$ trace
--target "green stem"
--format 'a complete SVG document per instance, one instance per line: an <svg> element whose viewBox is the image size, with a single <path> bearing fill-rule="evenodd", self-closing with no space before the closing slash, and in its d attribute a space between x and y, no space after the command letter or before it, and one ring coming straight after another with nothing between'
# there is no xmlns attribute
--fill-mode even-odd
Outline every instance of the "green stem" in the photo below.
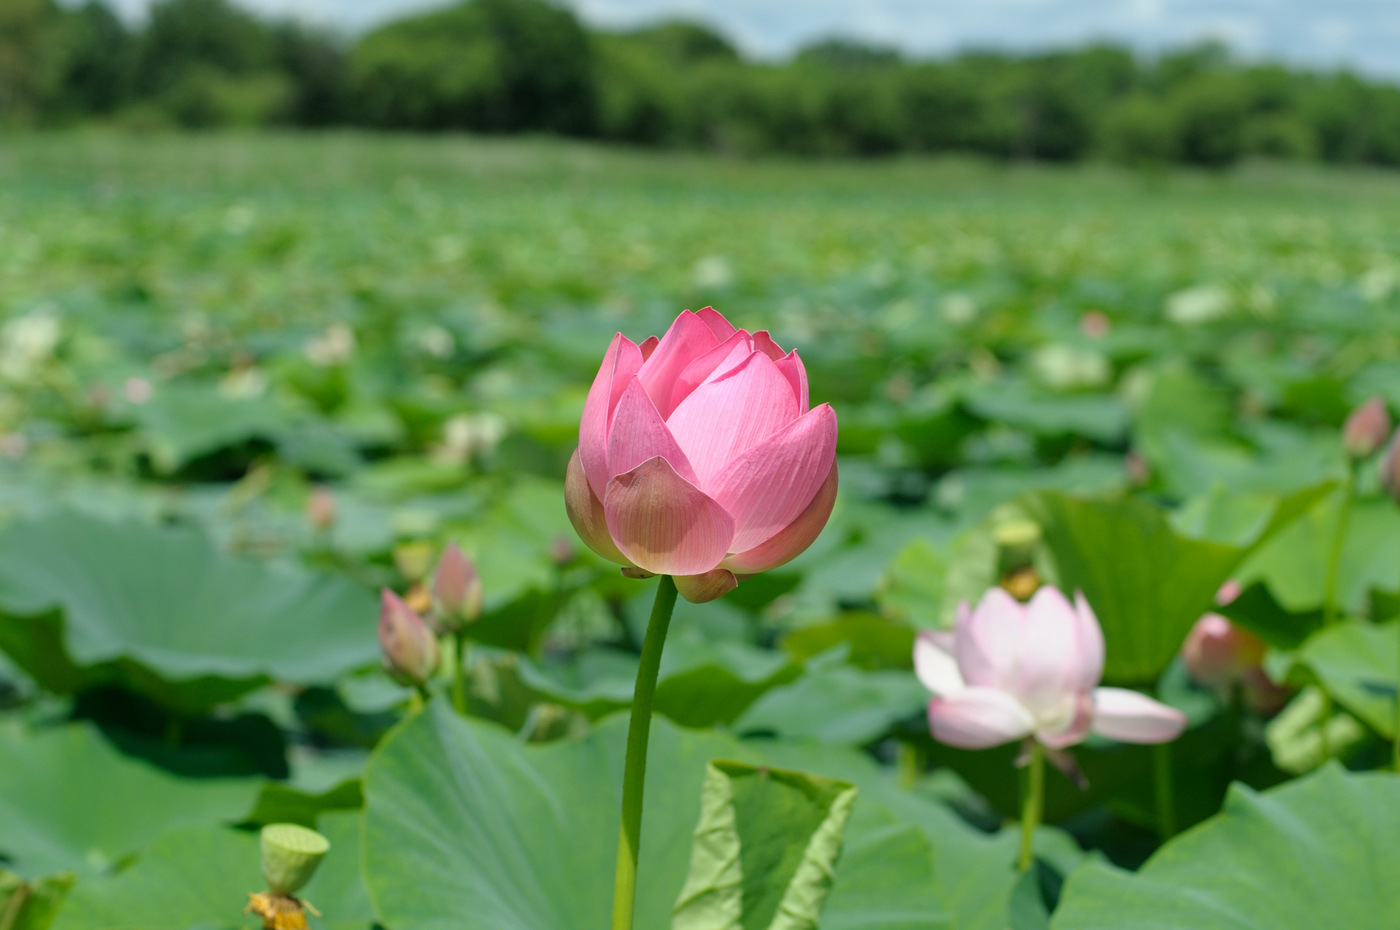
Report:
<svg viewBox="0 0 1400 930"><path fill-rule="evenodd" d="M1397 679L1396 712L1396 717L1395 721L1396 731L1394 739L1393 754L1394 770L1400 774L1400 674ZM1400 632L1400 623L1397 623L1397 632ZM1400 668L1396 671L1400 672Z"/></svg>
<svg viewBox="0 0 1400 930"><path fill-rule="evenodd" d="M1324 627L1330 627L1336 623L1338 614L1337 589L1339 583L1340 565L1355 495L1355 463L1349 460L1342 488L1342 499L1328 558L1324 589L1323 612ZM1320 745L1321 761L1325 763L1331 756L1330 734L1328 727L1333 711L1332 695L1323 687L1320 714Z"/></svg>
<svg viewBox="0 0 1400 930"><path fill-rule="evenodd" d="M1161 840L1165 841L1175 835L1177 829L1174 805L1174 777L1170 742L1156 744L1153 748L1154 766L1154 787L1158 832Z"/></svg>
<svg viewBox="0 0 1400 930"><path fill-rule="evenodd" d="M31 886L27 883L21 883L14 890L4 911L0 916L0 930L14 930L17 926L23 909L31 894Z"/></svg>
<svg viewBox="0 0 1400 930"><path fill-rule="evenodd" d="M611 930L632 930L635 892L640 841L646 764L652 706L662 652L677 597L677 589L672 576L662 575L660 579L641 654L633 700L626 751L620 830Z"/></svg>
<svg viewBox="0 0 1400 930"><path fill-rule="evenodd" d="M1034 833L1043 816L1045 766L1044 749L1038 741L1031 740L1026 779L1026 789L1024 794L1021 824L1021 838L1018 862L1018 869L1023 872L1030 869L1034 858Z"/></svg>
<svg viewBox="0 0 1400 930"><path fill-rule="evenodd" d="M459 714L465 716L467 712L467 683L466 668L468 649L466 637L458 631L451 634L454 658L453 667L452 698L454 707Z"/></svg>

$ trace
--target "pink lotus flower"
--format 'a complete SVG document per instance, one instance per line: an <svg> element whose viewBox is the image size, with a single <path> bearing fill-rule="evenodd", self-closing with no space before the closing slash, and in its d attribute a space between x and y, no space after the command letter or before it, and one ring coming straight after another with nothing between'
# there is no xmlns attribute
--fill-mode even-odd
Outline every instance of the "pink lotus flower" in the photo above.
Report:
<svg viewBox="0 0 1400 930"><path fill-rule="evenodd" d="M1082 595L1077 592L1073 606L1057 588L1042 586L1027 605L1019 603L1001 588L990 588L973 611L965 602L960 607L953 632L920 634L916 640L914 660L919 680L935 694L928 707L932 735L941 742L964 748L985 748L1030 736L1053 751L1081 743L1090 732L1122 742L1155 743L1173 740L1183 731L1186 721L1180 712L1132 690L1097 687L1103 672L1104 643L1100 624Z"/></svg>
<svg viewBox="0 0 1400 930"><path fill-rule="evenodd" d="M673 574L681 594L694 603L714 599L735 588L738 578L782 565L806 549L827 523L837 488L835 412L825 404L809 410L807 375L797 352L784 353L766 332L739 331L711 307L695 313L682 311L661 340L652 337L637 345L619 333L612 342L586 400L580 428L580 443L567 468L566 502L571 521L584 542L599 555L625 566L629 574Z"/></svg>
<svg viewBox="0 0 1400 930"><path fill-rule="evenodd" d="M378 632L386 670L395 681L404 686L421 686L431 678L439 665L440 653L437 640L425 621L395 593L384 588L381 592L381 609Z"/></svg>

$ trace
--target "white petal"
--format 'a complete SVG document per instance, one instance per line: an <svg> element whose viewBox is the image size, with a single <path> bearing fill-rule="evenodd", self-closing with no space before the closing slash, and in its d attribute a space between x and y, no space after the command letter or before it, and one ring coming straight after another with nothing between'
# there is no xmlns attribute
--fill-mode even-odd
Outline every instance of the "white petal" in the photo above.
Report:
<svg viewBox="0 0 1400 930"><path fill-rule="evenodd" d="M1091 731L1101 736L1127 743L1160 743L1175 739L1184 730L1187 720L1182 712L1135 691L1117 688L1097 688L1093 693L1094 708Z"/></svg>
<svg viewBox="0 0 1400 930"><path fill-rule="evenodd" d="M929 691L938 696L948 696L963 690L965 686L964 681L952 652L952 633L925 631L917 635L914 647L914 664L917 678Z"/></svg>

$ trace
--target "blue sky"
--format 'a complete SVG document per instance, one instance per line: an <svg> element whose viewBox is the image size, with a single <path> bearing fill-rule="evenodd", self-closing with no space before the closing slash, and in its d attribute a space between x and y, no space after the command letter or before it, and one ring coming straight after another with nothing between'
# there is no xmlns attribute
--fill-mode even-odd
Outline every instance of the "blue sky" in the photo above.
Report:
<svg viewBox="0 0 1400 930"><path fill-rule="evenodd" d="M570 5L594 25L626 27L672 15L701 20L720 28L750 54L780 58L811 39L840 34L890 44L916 54L936 54L971 46L1028 49L1074 45L1098 38L1120 41L1149 52L1208 37L1221 38L1247 58L1272 57L1320 68L1343 66L1400 79L1400 0L571 0ZM412 10L444 5L444 0L235 0L250 8L273 15L291 15L354 32ZM138 16L151 0L107 0L125 13Z"/></svg>

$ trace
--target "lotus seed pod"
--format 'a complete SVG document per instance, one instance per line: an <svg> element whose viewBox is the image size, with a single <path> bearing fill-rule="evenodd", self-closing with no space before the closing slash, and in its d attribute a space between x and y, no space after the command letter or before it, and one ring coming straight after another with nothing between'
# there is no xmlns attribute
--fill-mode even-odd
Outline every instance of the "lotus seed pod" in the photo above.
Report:
<svg viewBox="0 0 1400 930"><path fill-rule="evenodd" d="M474 621L480 617L483 601L483 587L480 576L475 566L455 542L450 542L444 551L434 573L432 581L436 623L445 631L459 631L463 625Z"/></svg>
<svg viewBox="0 0 1400 930"><path fill-rule="evenodd" d="M1377 396L1373 396L1349 415L1345 422L1343 430L1343 445L1348 455L1355 459L1366 459L1375 453L1385 442L1391 427L1390 417L1383 400Z"/></svg>
<svg viewBox="0 0 1400 930"><path fill-rule="evenodd" d="M282 823L266 825L260 833L263 874L271 892L277 895L292 896L309 882L330 847L329 841L316 831L298 825Z"/></svg>

